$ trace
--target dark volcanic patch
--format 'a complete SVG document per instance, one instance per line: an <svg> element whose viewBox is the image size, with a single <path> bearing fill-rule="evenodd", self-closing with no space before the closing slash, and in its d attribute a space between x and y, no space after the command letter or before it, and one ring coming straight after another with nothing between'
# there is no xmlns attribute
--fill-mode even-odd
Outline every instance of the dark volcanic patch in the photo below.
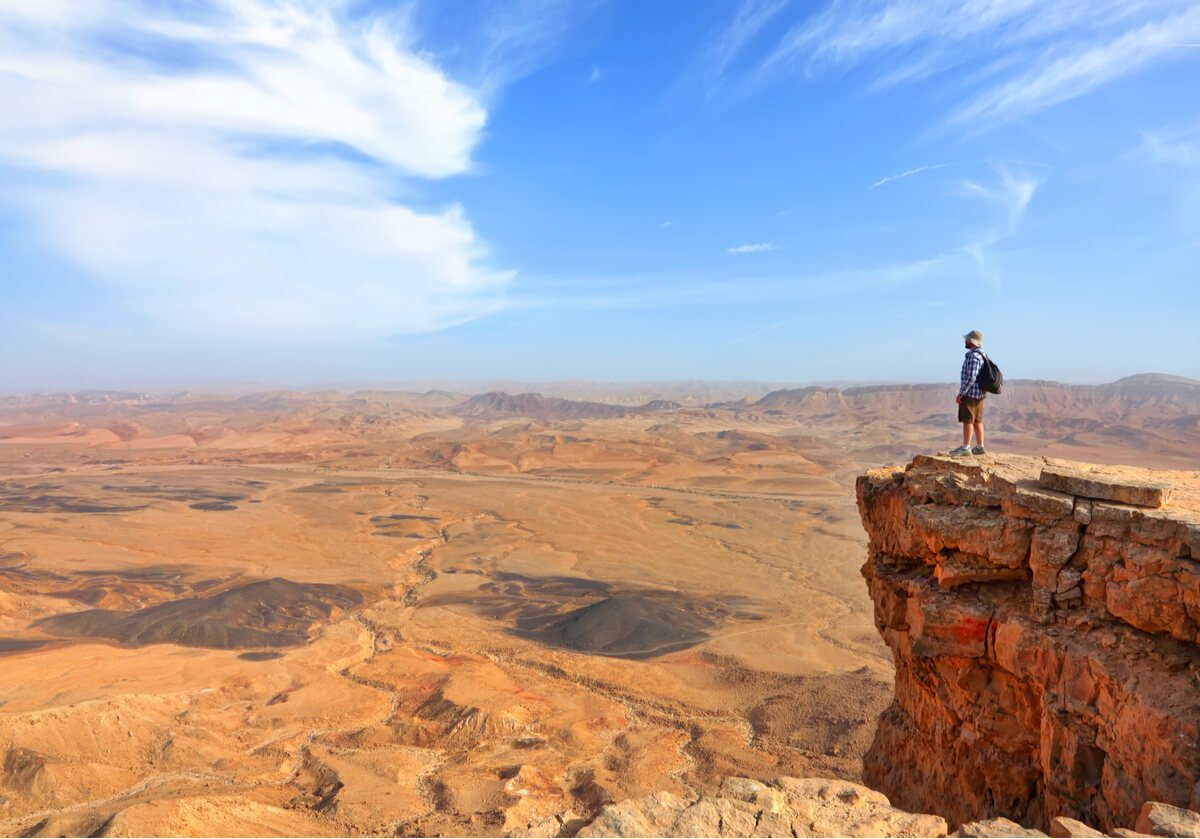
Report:
<svg viewBox="0 0 1200 839"><path fill-rule="evenodd" d="M328 480L292 488L288 491L294 493L340 493L350 489L379 485L379 481L344 479L342 480Z"/></svg>
<svg viewBox="0 0 1200 839"><path fill-rule="evenodd" d="M21 652L39 648L46 645L47 641L31 639L0 638L0 655Z"/></svg>
<svg viewBox="0 0 1200 839"><path fill-rule="evenodd" d="M373 515L369 521L376 527L374 535L392 538L430 539L437 538L440 532L437 526L439 520L435 516L412 514Z"/></svg>
<svg viewBox="0 0 1200 839"><path fill-rule="evenodd" d="M110 483L92 487L94 494L86 497L64 494L62 485L49 483L28 484L17 482L0 483L0 511L42 513L123 513L144 510L156 501L168 501L197 504L228 505L248 498L244 492L221 491L189 486L167 486L145 483ZM236 509L229 506L198 507L198 509Z"/></svg>
<svg viewBox="0 0 1200 839"><path fill-rule="evenodd" d="M248 496L239 492L221 492L195 487L177 487L141 484L124 484L120 485L104 485L103 490L147 497L157 500L163 500L179 502L193 502L188 505L193 509L208 511L228 511L238 509L233 502L245 500Z"/></svg>
<svg viewBox="0 0 1200 839"><path fill-rule="evenodd" d="M284 655L281 652L270 650L261 651L257 650L244 652L238 655L239 659L258 662L279 659Z"/></svg>
<svg viewBox="0 0 1200 839"><path fill-rule="evenodd" d="M707 639L711 631L728 620L758 620L760 616L749 599L738 596L696 598L677 591L649 589L618 589L604 582L581 577L559 576L534 577L510 573L499 573L472 593L445 594L421 600L421 606L464 606L491 619L509 622L512 634L550 646L593 654L638 659L647 658L690 647Z"/></svg>
<svg viewBox="0 0 1200 839"><path fill-rule="evenodd" d="M116 513L131 512L143 509L148 505L135 505L103 503L82 498L54 493L60 486L49 484L36 484L30 485L10 482L0 484L0 512L47 513Z"/></svg>
<svg viewBox="0 0 1200 839"><path fill-rule="evenodd" d="M207 501L194 503L189 505L190 508L203 511L231 511L239 509L236 505L223 501Z"/></svg>
<svg viewBox="0 0 1200 839"><path fill-rule="evenodd" d="M588 653L631 658L646 658L689 647L708 639L708 631L716 626L715 620L687 609L685 605L657 594L618 594L558 616L526 619L518 622L517 633L547 645Z"/></svg>
<svg viewBox="0 0 1200 839"><path fill-rule="evenodd" d="M330 494L342 493L344 490L339 486L333 484L323 483L318 483L294 488L288 491L295 493L307 493Z"/></svg>
<svg viewBox="0 0 1200 839"><path fill-rule="evenodd" d="M205 597L185 598L130 612L97 609L45 618L36 624L49 633L62 636L109 638L131 646L166 643L188 646L231 649L299 646L307 641L309 629L362 602L362 595L352 589L326 584L301 584L281 578L274 578L244 585Z"/></svg>

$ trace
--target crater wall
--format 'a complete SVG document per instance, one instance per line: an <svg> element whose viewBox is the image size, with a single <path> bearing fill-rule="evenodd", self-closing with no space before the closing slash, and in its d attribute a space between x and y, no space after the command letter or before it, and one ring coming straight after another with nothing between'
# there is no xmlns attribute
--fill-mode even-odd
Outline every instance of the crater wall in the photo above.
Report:
<svg viewBox="0 0 1200 839"><path fill-rule="evenodd" d="M1109 830L1134 824L1147 800L1200 810L1200 473L1164 473L1004 456L964 459L918 456L909 466L870 471L857 480L858 504L869 539L869 557L863 569L874 605L875 623L896 658L895 700L884 714L865 760L864 779L904 810L942 814L951 824L998 816L1044 830L1054 816L1072 818Z"/></svg>

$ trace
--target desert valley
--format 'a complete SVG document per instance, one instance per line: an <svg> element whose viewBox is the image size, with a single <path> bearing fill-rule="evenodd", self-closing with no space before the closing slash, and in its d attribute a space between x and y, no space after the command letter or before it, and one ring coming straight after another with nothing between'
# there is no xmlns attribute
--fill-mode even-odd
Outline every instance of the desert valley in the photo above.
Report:
<svg viewBox="0 0 1200 839"><path fill-rule="evenodd" d="M727 778L823 777L862 782L864 757L893 695L894 661L873 620L873 604L860 572L868 547L853 488L861 472L957 444L952 385L755 390L749 387L559 385L537 394L375 391L226 395L92 392L6 399L0 402L0 829L3 835L575 835L608 804L665 792L688 800L718 791ZM1021 380L987 403L990 451L1176 471L1195 469L1200 448L1200 382L1147 374L1096 387Z"/></svg>

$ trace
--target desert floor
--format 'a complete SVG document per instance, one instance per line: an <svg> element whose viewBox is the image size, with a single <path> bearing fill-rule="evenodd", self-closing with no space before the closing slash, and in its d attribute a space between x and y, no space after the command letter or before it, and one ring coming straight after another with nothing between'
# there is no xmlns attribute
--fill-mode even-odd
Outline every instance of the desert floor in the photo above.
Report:
<svg viewBox="0 0 1200 839"><path fill-rule="evenodd" d="M805 421L738 410L692 410L620 419L467 421L426 407L363 412L325 406L278 418L275 406L170 408L132 424L114 421L111 407L79 419L21 408L0 447L0 835L145 835L556 834L593 815L602 803L657 791L713 790L724 776L820 775L856 779L878 715L891 698L891 659L876 633L861 577L865 542L851 484L864 467L956 444L943 424ZM1027 438L1025 450L1052 454L1053 443Z"/></svg>

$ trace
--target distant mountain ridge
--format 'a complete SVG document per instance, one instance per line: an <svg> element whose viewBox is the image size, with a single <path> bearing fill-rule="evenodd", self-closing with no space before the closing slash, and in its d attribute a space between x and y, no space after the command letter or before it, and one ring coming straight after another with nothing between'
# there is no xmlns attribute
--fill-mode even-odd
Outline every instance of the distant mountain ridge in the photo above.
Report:
<svg viewBox="0 0 1200 839"><path fill-rule="evenodd" d="M59 416L65 421L149 423L151 432L190 432L191 426L181 425L171 415L176 408L248 416L259 411L277 411L280 418L338 427L340 414L352 410L376 425L380 416L396 413L459 417L468 420L526 418L544 422L618 418L679 410L756 412L822 421L855 415L903 421L944 421L953 411L954 382L940 383L854 385L845 387L819 385L773 390L760 397L698 404L657 397L636 405L584 399L571 399L531 392L490 391L473 395L448 391L417 392L370 390L350 392L266 391L225 397L184 391L158 397L131 391L87 391L7 397L0 401L10 413L9 425L44 421L47 416ZM1162 373L1145 373L1128 376L1107 384L1081 385L1034 379L1008 380L1002 394L992 397L987 406L993 419L1042 425L1058 419L1098 422L1120 421L1136 427L1178 421L1190 427L1200 418L1200 380Z"/></svg>
<svg viewBox="0 0 1200 839"><path fill-rule="evenodd" d="M1043 380L1011 380L1006 382L1002 394L990 396L988 406L993 414L1027 416L1042 414L1069 418L1084 414L1097 419L1127 420L1135 415L1144 421L1200 415L1200 381L1178 376L1149 373L1126 377L1112 383L1095 385L1075 385ZM844 388L810 387L773 391L745 408L755 410L815 418L845 412L858 412L870 414L892 413L899 419L911 421L952 412L957 387L954 383L878 385Z"/></svg>
<svg viewBox="0 0 1200 839"><path fill-rule="evenodd" d="M654 400L641 406L629 407L598 402L569 400L556 397L547 397L537 393L527 393L512 395L502 392L489 392L470 397L451 411L459 416L476 418L493 417L527 417L540 420L564 420L621 418L628 415L658 411L674 410L682 407L679 403L668 400Z"/></svg>

